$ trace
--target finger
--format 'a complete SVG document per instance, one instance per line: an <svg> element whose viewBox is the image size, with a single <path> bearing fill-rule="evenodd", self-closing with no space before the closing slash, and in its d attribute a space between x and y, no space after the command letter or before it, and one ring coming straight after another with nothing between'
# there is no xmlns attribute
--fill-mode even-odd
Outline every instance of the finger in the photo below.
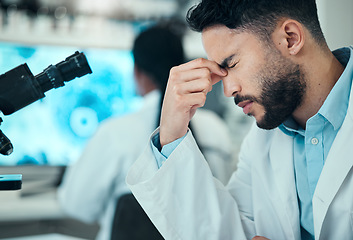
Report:
<svg viewBox="0 0 353 240"><path fill-rule="evenodd" d="M211 84L212 82L212 74L209 69L205 67L205 68L192 69L185 71L175 72L172 77L176 80L180 82L184 82L193 81L199 79L207 79Z"/></svg>
<svg viewBox="0 0 353 240"><path fill-rule="evenodd" d="M212 90L212 86L211 82L207 79L199 79L191 81L181 83L174 86L174 89L175 93L180 94L178 95L193 93L202 92L206 93L206 94Z"/></svg>
<svg viewBox="0 0 353 240"><path fill-rule="evenodd" d="M171 79L178 81L184 82L187 81L192 81L201 78L205 78L209 79L210 83L213 85L220 81L228 74L226 70L226 69L221 70L226 73L225 76L220 76L210 71L207 67L199 68L194 69L189 67L189 66L185 68L185 66L182 68L177 69L179 70L174 69L173 73L171 75Z"/></svg>
<svg viewBox="0 0 353 240"><path fill-rule="evenodd" d="M211 84L213 85L217 83L223 79L223 77L213 73L211 73ZM226 71L225 68L224 71Z"/></svg>
<svg viewBox="0 0 353 240"><path fill-rule="evenodd" d="M161 122L165 120L168 112L173 115L173 120L171 121L175 121L178 117L182 116L188 118L189 118L189 114L185 114L191 111L190 110L205 106L204 105L206 100L206 93L202 92L196 92L198 93L193 93L175 96L177 97L174 100L170 101L164 101L162 109L162 113ZM187 119L187 122L191 120ZM181 115L177 113L182 113ZM170 110L173 109L172 111ZM184 121L179 121L182 122Z"/></svg>
<svg viewBox="0 0 353 240"><path fill-rule="evenodd" d="M179 66L181 71L186 71L192 69L205 68L205 67L209 69L211 73L221 76L225 76L227 75L227 71L219 66L216 62L202 58L199 58L186 63Z"/></svg>
<svg viewBox="0 0 353 240"><path fill-rule="evenodd" d="M202 92L196 92L198 93L187 94L189 95L184 95L184 99L188 104L187 108L188 107L190 109L194 109L199 108L204 106L206 99L206 93Z"/></svg>

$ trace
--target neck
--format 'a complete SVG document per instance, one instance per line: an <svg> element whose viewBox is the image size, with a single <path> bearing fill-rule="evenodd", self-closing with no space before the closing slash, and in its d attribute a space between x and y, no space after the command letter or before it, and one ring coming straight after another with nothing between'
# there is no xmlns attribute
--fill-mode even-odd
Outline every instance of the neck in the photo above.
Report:
<svg viewBox="0 0 353 240"><path fill-rule="evenodd" d="M307 86L305 95L304 95L302 104L297 108L293 114L293 117L302 128L305 129L307 120L316 114L319 110L323 104L332 89L343 72L344 68L331 52L328 48L324 52L323 50L311 51L312 55L309 53L306 57L305 64L306 65L302 64L305 76Z"/></svg>

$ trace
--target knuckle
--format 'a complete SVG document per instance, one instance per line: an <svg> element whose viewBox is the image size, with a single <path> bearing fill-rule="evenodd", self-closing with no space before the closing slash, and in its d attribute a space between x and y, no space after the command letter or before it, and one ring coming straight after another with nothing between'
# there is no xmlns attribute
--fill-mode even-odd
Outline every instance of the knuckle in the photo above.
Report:
<svg viewBox="0 0 353 240"><path fill-rule="evenodd" d="M203 90L204 91L208 90L210 86L208 85L210 85L209 82L204 81L200 83L200 86Z"/></svg>
<svg viewBox="0 0 353 240"><path fill-rule="evenodd" d="M179 74L178 68L179 67L175 66L170 69L170 73L169 74L171 79L176 78L180 75Z"/></svg>
<svg viewBox="0 0 353 240"><path fill-rule="evenodd" d="M173 66L170 70L170 73L171 75L175 73L176 71L177 73L177 66Z"/></svg>
<svg viewBox="0 0 353 240"><path fill-rule="evenodd" d="M203 82L205 88L213 87L212 86L212 84L209 78L205 78L205 80Z"/></svg>
<svg viewBox="0 0 353 240"><path fill-rule="evenodd" d="M205 103L206 99L206 93L203 92L200 96L200 100L202 104L202 107Z"/></svg>
<svg viewBox="0 0 353 240"><path fill-rule="evenodd" d="M172 82L176 82L180 77L180 73L176 71L172 73L171 73L169 77L169 80L167 81L174 83Z"/></svg>
<svg viewBox="0 0 353 240"><path fill-rule="evenodd" d="M196 64L201 65L203 65L205 63L205 59L203 58L198 58L195 60Z"/></svg>
<svg viewBox="0 0 353 240"><path fill-rule="evenodd" d="M180 88L181 88L179 84L175 84L174 86L173 84L171 91L172 89L172 92L176 94L176 93L180 92Z"/></svg>
<svg viewBox="0 0 353 240"><path fill-rule="evenodd" d="M208 92L211 92L213 88L211 84L208 89Z"/></svg>

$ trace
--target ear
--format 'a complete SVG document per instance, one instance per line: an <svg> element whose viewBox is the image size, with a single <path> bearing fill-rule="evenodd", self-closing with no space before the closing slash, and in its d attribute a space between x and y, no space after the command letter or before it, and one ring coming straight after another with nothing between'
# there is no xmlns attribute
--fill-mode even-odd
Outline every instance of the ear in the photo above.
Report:
<svg viewBox="0 0 353 240"><path fill-rule="evenodd" d="M292 55L290 56L296 55L300 52L304 45L305 39L305 35L303 27L303 25L297 21L291 19L287 19L279 25L276 29L273 35L274 40L279 49L283 54L288 55Z"/></svg>

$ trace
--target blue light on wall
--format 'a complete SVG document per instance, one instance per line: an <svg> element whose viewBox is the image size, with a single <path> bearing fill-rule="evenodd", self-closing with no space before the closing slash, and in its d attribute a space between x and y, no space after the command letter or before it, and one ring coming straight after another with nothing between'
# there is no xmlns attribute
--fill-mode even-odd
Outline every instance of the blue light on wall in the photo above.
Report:
<svg viewBox="0 0 353 240"><path fill-rule="evenodd" d="M0 128L10 139L14 147L14 152L9 156L0 156L0 165L38 164L55 165L66 165L76 160L79 156L86 142L92 135L101 121L112 116L121 116L138 109L142 100L136 95L133 77L133 60L131 52L127 50L109 49L80 49L68 47L50 46L27 46L5 43L0 43L0 74L4 73L21 64L27 63L31 71L35 76L51 64L55 64L63 60L76 51L83 51L86 56L93 73L70 81L63 87L46 92L46 97L8 116L2 116L4 121Z"/></svg>

